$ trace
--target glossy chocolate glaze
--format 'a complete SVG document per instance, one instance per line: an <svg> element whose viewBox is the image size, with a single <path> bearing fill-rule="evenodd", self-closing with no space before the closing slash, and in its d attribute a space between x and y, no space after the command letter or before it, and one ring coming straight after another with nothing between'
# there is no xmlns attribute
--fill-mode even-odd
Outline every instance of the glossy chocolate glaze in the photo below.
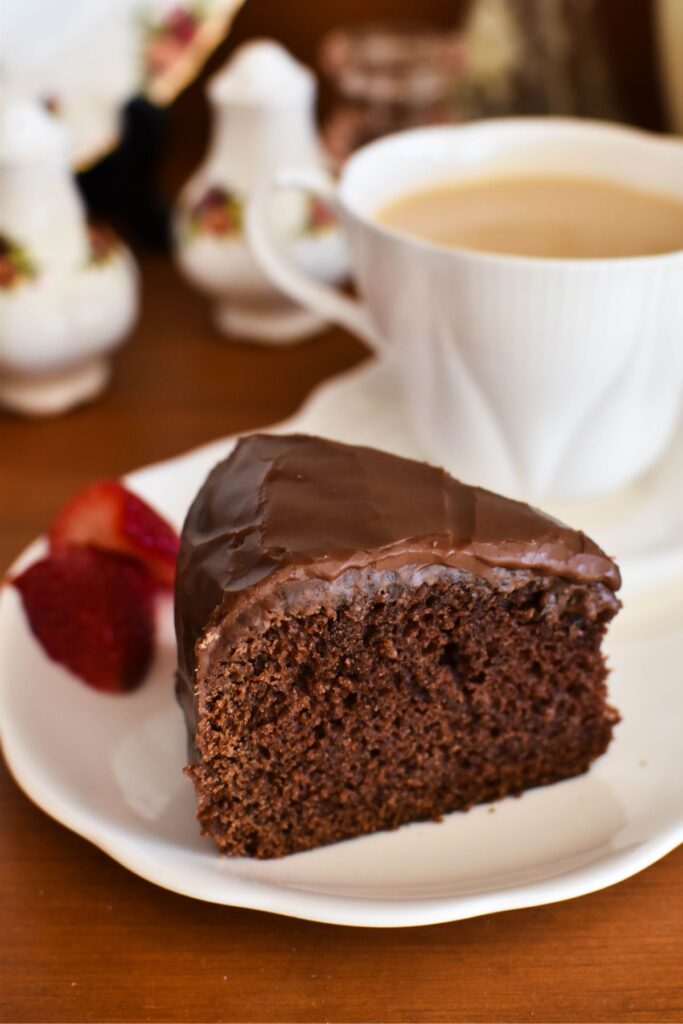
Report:
<svg viewBox="0 0 683 1024"><path fill-rule="evenodd" d="M406 571L436 564L476 575L497 586L522 585L535 574L575 584L598 584L599 603L619 607L613 594L620 586L619 568L590 539L527 505L454 480L443 470L368 448L350 446L306 435L254 435L241 439L230 456L214 468L192 504L183 529L176 584L176 620L181 698L189 711L197 659L197 645L212 624L243 621L246 609L263 608L274 609L289 586L301 610L307 592L320 608L322 581L353 580L353 570Z"/></svg>

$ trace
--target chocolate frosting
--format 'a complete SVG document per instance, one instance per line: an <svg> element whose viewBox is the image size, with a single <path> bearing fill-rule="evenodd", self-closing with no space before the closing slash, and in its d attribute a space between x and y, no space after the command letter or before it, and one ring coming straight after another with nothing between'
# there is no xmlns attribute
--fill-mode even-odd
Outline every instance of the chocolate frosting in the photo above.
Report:
<svg viewBox="0 0 683 1024"><path fill-rule="evenodd" d="M307 435L253 435L239 440L231 455L213 469L192 505L183 528L176 583L176 618L180 674L188 684L194 676L197 642L209 625L234 612L247 601L252 604L276 584L313 581L318 594L320 580L336 580L349 569L369 567L394 571L406 566L445 565L497 582L505 569L561 578L572 583L600 584L614 592L621 584L618 568L589 538L527 505L457 481L441 469L369 448L350 446Z"/></svg>

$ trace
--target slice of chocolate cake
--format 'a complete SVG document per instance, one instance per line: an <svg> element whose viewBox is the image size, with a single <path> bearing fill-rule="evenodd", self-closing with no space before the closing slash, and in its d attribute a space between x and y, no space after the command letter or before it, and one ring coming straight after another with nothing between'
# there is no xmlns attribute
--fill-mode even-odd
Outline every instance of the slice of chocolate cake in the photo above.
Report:
<svg viewBox="0 0 683 1024"><path fill-rule="evenodd" d="M618 609L619 569L591 540L526 505L456 481L439 469L377 451L304 436L254 436L240 440L231 456L214 469L192 505L183 530L176 591L180 699L187 717L192 761L187 771L195 784L201 828L226 854L274 857L444 813L580 774L607 748L618 715L606 702L606 668L599 648L606 626Z"/></svg>

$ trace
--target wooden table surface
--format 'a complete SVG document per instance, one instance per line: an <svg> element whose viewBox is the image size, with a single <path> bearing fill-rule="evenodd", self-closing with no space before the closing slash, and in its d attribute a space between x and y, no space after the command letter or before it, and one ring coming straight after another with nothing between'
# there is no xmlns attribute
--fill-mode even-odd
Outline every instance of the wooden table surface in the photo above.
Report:
<svg viewBox="0 0 683 1024"><path fill-rule="evenodd" d="M0 771L0 1018L12 1021L683 1021L683 851L678 851L627 882L571 902L420 929L374 931L326 926L200 903L159 889L135 876L37 810L17 788L4 767ZM269 424L293 412L314 384L364 357L362 347L335 329L304 345L276 351L225 343L212 332L204 304L187 290L166 260L157 256L144 261L144 309L137 334L117 358L113 387L99 403L54 421L26 421L0 416L0 562L3 568L48 523L64 498L92 479L119 473L235 431Z"/></svg>

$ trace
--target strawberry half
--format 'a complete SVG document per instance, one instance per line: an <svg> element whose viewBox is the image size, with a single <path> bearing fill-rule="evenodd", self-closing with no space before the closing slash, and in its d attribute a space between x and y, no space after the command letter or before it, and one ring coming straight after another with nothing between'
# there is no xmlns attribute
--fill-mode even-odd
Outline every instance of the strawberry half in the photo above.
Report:
<svg viewBox="0 0 683 1024"><path fill-rule="evenodd" d="M70 545L89 545L126 554L140 561L159 585L169 588L173 586L179 541L176 531L141 499L114 480L104 480L88 487L73 498L58 515L49 533L50 548L54 551Z"/></svg>
<svg viewBox="0 0 683 1024"><path fill-rule="evenodd" d="M140 684L149 668L154 653L154 583L144 568L126 556L92 547L65 547L39 560L12 581L20 593L32 631L48 655L98 690L113 692L130 691Z"/></svg>

